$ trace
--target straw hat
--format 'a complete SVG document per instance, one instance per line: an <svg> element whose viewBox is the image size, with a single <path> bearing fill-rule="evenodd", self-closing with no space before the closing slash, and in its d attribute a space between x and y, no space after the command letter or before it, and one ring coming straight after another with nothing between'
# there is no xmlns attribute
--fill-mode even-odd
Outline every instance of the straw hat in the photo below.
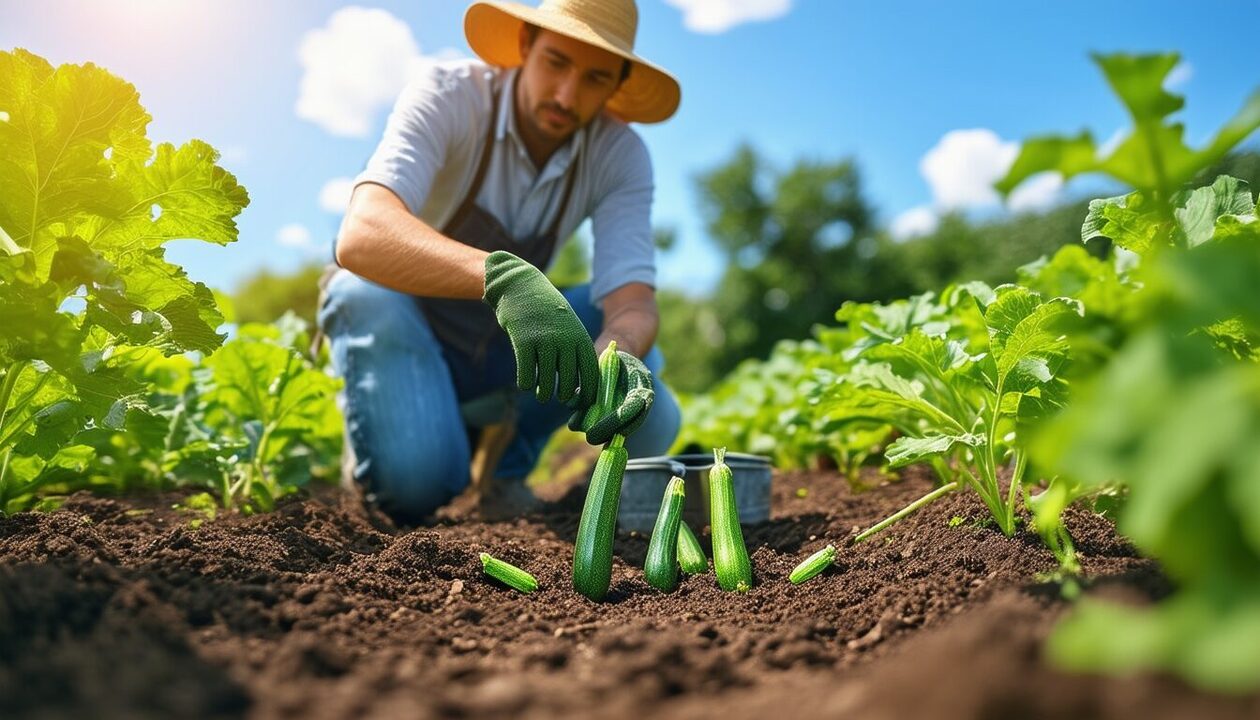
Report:
<svg viewBox="0 0 1260 720"><path fill-rule="evenodd" d="M627 121L650 123L663 121L674 113L680 101L680 85L671 74L634 54L633 49L639 14L633 0L542 0L537 8L514 2L483 0L471 5L465 15L465 33L470 46L485 62L502 67L514 67L523 64L519 46L519 31L524 23L529 23L611 52L633 63L630 75L608 102L606 108Z"/></svg>

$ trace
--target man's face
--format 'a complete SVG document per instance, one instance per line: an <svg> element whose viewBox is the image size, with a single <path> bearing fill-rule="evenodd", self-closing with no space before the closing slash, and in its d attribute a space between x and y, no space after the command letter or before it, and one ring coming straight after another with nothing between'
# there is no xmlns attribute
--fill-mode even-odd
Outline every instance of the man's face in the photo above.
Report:
<svg viewBox="0 0 1260 720"><path fill-rule="evenodd" d="M535 134L559 142L590 122L602 109L618 88L624 60L617 55L556 33L540 29L531 43L527 32L523 29L521 35L521 50L524 61L519 77L522 105L517 121L529 123Z"/></svg>

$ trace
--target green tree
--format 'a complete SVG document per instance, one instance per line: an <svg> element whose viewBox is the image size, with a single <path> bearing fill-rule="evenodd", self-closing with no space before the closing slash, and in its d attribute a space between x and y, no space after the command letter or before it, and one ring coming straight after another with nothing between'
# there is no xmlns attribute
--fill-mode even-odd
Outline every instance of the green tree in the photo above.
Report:
<svg viewBox="0 0 1260 720"><path fill-rule="evenodd" d="M712 360L715 377L724 374L746 357L765 357L778 339L807 337L814 324L830 320L836 308L847 299L867 299L876 287L871 278L870 232L874 211L861 194L859 173L854 161L799 161L786 172L775 172L749 145L739 147L730 161L698 177L701 200L701 209L710 235L727 257L729 264L711 300L724 336L723 344Z"/></svg>
<svg viewBox="0 0 1260 720"><path fill-rule="evenodd" d="M240 323L267 323L275 321L289 311L306 321L309 327L314 327L318 294L318 281L326 266L320 263L309 263L290 273L274 273L268 270L261 270L246 278L231 296L236 314L236 320Z"/></svg>

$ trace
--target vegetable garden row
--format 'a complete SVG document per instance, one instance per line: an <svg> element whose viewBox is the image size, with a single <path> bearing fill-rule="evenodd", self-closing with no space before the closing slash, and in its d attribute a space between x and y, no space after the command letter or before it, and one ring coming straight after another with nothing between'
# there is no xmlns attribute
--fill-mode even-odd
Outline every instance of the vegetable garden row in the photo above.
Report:
<svg viewBox="0 0 1260 720"><path fill-rule="evenodd" d="M893 549L906 539L893 531L936 504L974 497L988 514L987 524L1009 539L1034 530L1058 566L1040 577L1072 600L1090 587L1070 517L1105 518L1166 572L1176 590L1142 611L1083 596L1048 640L1049 654L1060 667L1100 671L1163 670L1210 691L1244 693L1260 688L1260 366L1260 206L1245 181L1198 176L1260 127L1260 92L1198 149L1189 147L1174 116L1184 101L1163 87L1178 58L1171 55L1099 55L1095 60L1134 124L1115 149L1102 152L1088 133L1028 139L999 189L1006 194L1035 173L1102 174L1132 191L1092 202L1077 244L1020 269L1016 284L964 283L892 303L846 304L812 339L781 343L767 360L748 360L710 393L686 402L683 444L718 448L710 478L711 523L708 534L681 521L682 483L671 481L643 558L644 578L661 604L689 590L677 569L693 575L707 571L701 539L707 537L721 590L752 592L763 574L750 557L721 447L768 454L780 468L836 466L856 489L914 466L930 466L936 483L896 511L868 519L848 536L832 525L797 546L791 585L821 576L837 558L877 539ZM237 240L235 218L250 200L206 142L153 146L135 88L97 66L52 65L19 49L0 57L0 513L55 509L79 489L114 494L181 487L180 510L201 527L224 511L245 516L273 511L284 497L336 472L342 429L325 357L307 355L308 330L294 319L219 332L231 313L223 298L163 257L166 243L187 237L224 245ZM593 601L604 600L614 580L617 500L627 458L622 438L613 438L596 462L572 548L572 587ZM528 595L548 588L530 573L530 556L515 548L507 558L492 543L473 555L486 574ZM615 378L615 347L600 360ZM825 592L817 582L798 591Z"/></svg>

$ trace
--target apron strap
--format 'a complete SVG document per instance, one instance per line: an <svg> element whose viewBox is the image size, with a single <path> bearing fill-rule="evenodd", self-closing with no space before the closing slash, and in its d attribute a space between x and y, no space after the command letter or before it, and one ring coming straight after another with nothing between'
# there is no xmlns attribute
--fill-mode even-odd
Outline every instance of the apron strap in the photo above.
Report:
<svg viewBox="0 0 1260 720"><path fill-rule="evenodd" d="M557 212L550 226L543 237L552 238L552 250L548 257L548 261L556 246L562 241L558 234L561 222L566 212L578 172L578 160L575 156L570 163L570 167L566 169L566 186Z"/></svg>
<svg viewBox="0 0 1260 720"><path fill-rule="evenodd" d="M500 88L496 88L492 94L490 121L478 167L471 186L460 206L445 227L450 228L456 227L461 223L476 204L476 199L488 168L494 145L497 124Z"/></svg>
<svg viewBox="0 0 1260 720"><path fill-rule="evenodd" d="M458 208L444 229L457 227L476 206L476 200L488 169L494 145L499 106L499 94L501 87L492 92L490 121L478 166L471 187ZM557 244L561 238L556 237L567 208L575 183L577 158L571 162L571 167L566 169L566 186L557 213L543 237L555 238Z"/></svg>

